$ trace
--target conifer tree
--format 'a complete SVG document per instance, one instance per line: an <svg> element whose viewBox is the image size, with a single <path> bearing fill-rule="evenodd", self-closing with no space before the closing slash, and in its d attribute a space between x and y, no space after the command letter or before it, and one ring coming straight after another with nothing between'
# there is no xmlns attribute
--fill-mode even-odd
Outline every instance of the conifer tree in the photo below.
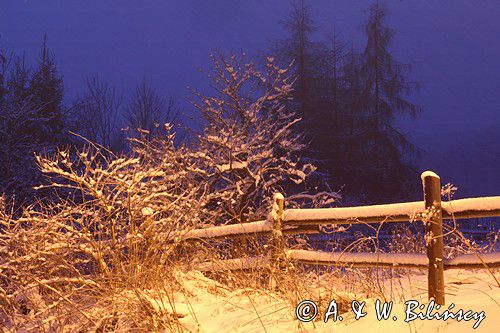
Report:
<svg viewBox="0 0 500 333"><path fill-rule="evenodd" d="M369 196L378 198L392 196L396 193L407 193L406 180L411 179L412 169L405 160L405 153L414 152L415 148L409 141L406 136L395 128L394 122L398 114L403 114L415 117L419 109L406 98L414 85L406 79L410 65L400 63L395 59L390 51L390 47L395 31L386 26L384 21L386 13L382 5L378 1L369 7L367 20L364 26L367 42L362 57L361 73L363 82L363 94L362 98L363 118L360 123L363 130L360 134L356 150L360 157L360 166L364 176L360 178L360 182L367 180L364 184L358 183L359 187L364 186ZM367 188L366 184L371 184Z"/></svg>
<svg viewBox="0 0 500 333"><path fill-rule="evenodd" d="M314 44L311 39L311 35L317 30L312 18L311 9L308 3L304 0L298 0L293 3L293 8L290 17L282 24L289 34L289 38L283 41L279 47L279 52L287 63L294 62L294 74L296 77L295 90L294 94L299 104L299 111L303 116L307 111L308 94L310 93L309 81L311 78L311 74L313 67L313 63Z"/></svg>
<svg viewBox="0 0 500 333"><path fill-rule="evenodd" d="M325 161L329 159L328 148L326 147L328 134L331 129L327 126L332 123L331 114L327 111L326 101L328 97L324 96L328 93L323 89L325 81L323 67L324 59L329 55L324 44L313 41L313 34L318 30L312 18L311 8L307 0L298 0L292 3L292 11L288 19L282 23L288 34L288 38L280 42L275 52L280 58L281 65L286 66L293 63L292 72L295 79L291 107L302 120L297 129L304 134L306 140L309 144L307 150L302 153L304 159L312 162L317 165L319 170L315 174L319 183L325 182L328 175L324 167Z"/></svg>
<svg viewBox="0 0 500 333"><path fill-rule="evenodd" d="M0 106L0 149L3 153L0 157L0 184L0 193L5 193L13 198L16 205L34 202L37 195L33 187L42 183L44 178L37 168L33 153L50 154L54 152L57 145L71 143L63 130L66 122L63 105L63 85L62 78L58 75L54 59L47 48L46 36L44 36L40 61L37 67L33 70L27 67L24 61L24 57L20 58L12 55L9 66L2 68L2 102Z"/></svg>
<svg viewBox="0 0 500 333"><path fill-rule="evenodd" d="M43 43L39 65L34 71L31 76L29 84L29 88L32 98L32 104L39 106L39 112L33 120L33 129L37 134L42 142L46 141L55 142L60 137L64 125L63 118L62 104L63 98L63 84L62 77L58 74L55 61L51 55L47 45L47 35L45 34L43 39Z"/></svg>
<svg viewBox="0 0 500 333"><path fill-rule="evenodd" d="M8 92L6 85L7 85L7 78L9 63L10 58L8 54L4 49L0 49L0 105L3 103Z"/></svg>

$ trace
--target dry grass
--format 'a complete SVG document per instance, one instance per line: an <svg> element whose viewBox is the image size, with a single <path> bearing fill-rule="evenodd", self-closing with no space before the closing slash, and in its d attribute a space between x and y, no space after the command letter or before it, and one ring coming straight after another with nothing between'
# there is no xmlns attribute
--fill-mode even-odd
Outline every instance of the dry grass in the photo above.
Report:
<svg viewBox="0 0 500 333"><path fill-rule="evenodd" d="M164 148L162 158L155 163L145 158L124 158L111 156L99 147L91 146L71 157L67 151L60 151L57 156L50 158L37 156L37 160L42 171L53 176L50 186L66 193L52 203L26 207L19 218L8 210L4 198L0 202L0 318L2 326L12 331L24 329L31 331L75 331L77 326L82 331L101 331L113 325L113 330L142 329L149 331L176 326L176 313L164 314L162 309L150 305L142 290L156 290L165 292L174 288L176 281L172 276L176 261L182 260L176 252L176 244L166 245L165 241L172 232L201 225L207 197L203 195L203 186L197 185L197 173L187 171L192 163L190 154L172 146Z"/></svg>

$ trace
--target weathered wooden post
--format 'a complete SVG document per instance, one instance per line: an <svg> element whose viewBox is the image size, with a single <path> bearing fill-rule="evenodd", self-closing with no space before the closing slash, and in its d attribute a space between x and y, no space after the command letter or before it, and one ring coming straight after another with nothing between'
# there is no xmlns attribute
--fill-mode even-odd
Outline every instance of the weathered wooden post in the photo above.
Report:
<svg viewBox="0 0 500 333"><path fill-rule="evenodd" d="M426 224L426 233L425 237L427 249L427 254L429 263L428 274L428 292L429 300L433 299L437 304L444 305L445 300L444 293L444 261L443 263L444 248L442 226L442 213L441 200L440 177L432 171L425 171L421 176L423 185L425 205L428 215L423 217Z"/></svg>
<svg viewBox="0 0 500 333"><path fill-rule="evenodd" d="M281 268L283 261L285 253L285 247L282 229L283 214L284 208L284 196L280 193L275 193L273 200L273 205L270 218L273 224L273 228L271 240L271 263L270 286L273 290L276 286L277 282L275 278L275 272Z"/></svg>

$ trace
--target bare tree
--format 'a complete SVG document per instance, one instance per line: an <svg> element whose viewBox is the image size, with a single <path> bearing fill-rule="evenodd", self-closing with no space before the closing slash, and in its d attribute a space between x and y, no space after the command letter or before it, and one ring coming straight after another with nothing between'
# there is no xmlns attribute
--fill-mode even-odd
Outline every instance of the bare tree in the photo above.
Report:
<svg viewBox="0 0 500 333"><path fill-rule="evenodd" d="M83 96L78 102L77 107L79 125L81 133L88 139L92 141L111 148L119 135L118 130L118 120L121 110L122 100L122 96L117 92L115 88L110 87L98 76L96 75L87 79L86 85L86 89Z"/></svg>
<svg viewBox="0 0 500 333"><path fill-rule="evenodd" d="M177 114L177 110L174 97L169 97L166 101L154 88L151 82L147 82L144 78L137 86L131 98L127 109L128 123L131 129L135 130L139 130L148 135L155 136L163 131L165 123L171 123L175 121Z"/></svg>

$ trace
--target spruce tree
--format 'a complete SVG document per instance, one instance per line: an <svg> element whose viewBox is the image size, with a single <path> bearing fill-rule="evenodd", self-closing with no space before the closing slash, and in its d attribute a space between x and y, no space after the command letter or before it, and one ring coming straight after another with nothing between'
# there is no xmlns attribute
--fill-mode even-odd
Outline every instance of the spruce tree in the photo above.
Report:
<svg viewBox="0 0 500 333"><path fill-rule="evenodd" d="M32 98L32 102L37 108L37 113L33 119L33 130L36 134L41 142L55 142L59 140L64 126L62 105L63 97L63 84L62 77L58 74L55 61L51 55L47 46L47 37L45 33L43 43L39 65L32 74L29 84L29 88Z"/></svg>
<svg viewBox="0 0 500 333"><path fill-rule="evenodd" d="M37 194L39 198L46 197L47 193L35 192L33 187L39 185L43 182L42 174L37 168L33 153L44 154L50 154L54 152L57 145L70 143L69 137L64 132L65 121L62 102L63 96L63 85L62 78L58 75L55 62L47 47L45 35L39 64L33 71L25 65L24 58L20 58L13 55L8 67L2 69L2 102L0 106L0 149L3 153L0 157L0 184L0 193L4 193L13 198L16 206L36 201Z"/></svg>
<svg viewBox="0 0 500 333"><path fill-rule="evenodd" d="M311 36L317 29L312 18L311 10L309 4L304 0L298 0L293 3L293 8L290 17L282 24L289 34L289 38L282 42L278 50L287 63L294 62L294 74L296 77L296 82L294 88L294 94L299 104L300 113L303 115L307 113L308 105L308 95L310 92L310 81L312 77L314 44L311 39Z"/></svg>
<svg viewBox="0 0 500 333"><path fill-rule="evenodd" d="M329 91L324 90L326 80L324 68L325 60L330 56L324 43L313 41L313 35L317 30L312 15L311 8L306 0L299 0L292 3L292 11L289 18L282 24L288 33L288 38L279 43L276 52L280 58L280 64L285 65L293 64L293 75L295 79L291 107L302 120L297 129L304 134L309 148L303 152L303 158L318 165L318 171L315 178L318 184L327 181L328 177L327 162L331 155L331 145L329 145L332 120L332 115L328 108Z"/></svg>
<svg viewBox="0 0 500 333"><path fill-rule="evenodd" d="M367 196L379 201L385 198L399 196L404 197L408 196L408 180L414 183L413 169L406 161L406 153L414 152L415 148L409 141L406 136L395 128L394 123L398 114L408 115L415 117L419 109L407 99L414 85L406 79L410 65L400 63L393 56L390 50L390 46L395 32L385 25L385 10L380 3L376 2L369 7L367 20L364 26L364 30L367 38L367 43L362 56L361 72L363 83L362 107L363 113L359 124L362 129L357 138L357 144L353 147L359 156L360 170L363 176L359 178L358 187L364 188Z"/></svg>

